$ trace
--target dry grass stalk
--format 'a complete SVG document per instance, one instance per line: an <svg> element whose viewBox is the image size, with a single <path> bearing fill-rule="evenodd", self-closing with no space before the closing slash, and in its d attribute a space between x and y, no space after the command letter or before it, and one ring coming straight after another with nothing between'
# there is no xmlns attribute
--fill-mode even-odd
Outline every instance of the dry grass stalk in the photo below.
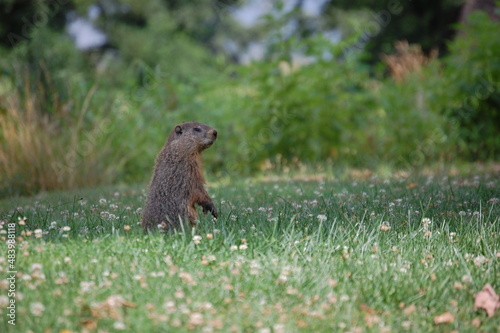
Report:
<svg viewBox="0 0 500 333"><path fill-rule="evenodd" d="M37 88L37 93L30 89L29 72L22 73L24 83L22 89L13 89L7 94L0 96L0 143L0 191L6 194L32 194L39 191L71 189L81 186L89 186L98 184L106 180L109 174L103 168L101 158L105 149L101 142L103 138L103 128L97 127L90 131L84 129L84 118L96 88L94 86L88 93L81 107L70 111L75 114L68 120L68 107L71 103L61 104L55 92L52 105L47 105L47 100L43 98L47 92ZM47 106L52 109L50 113L46 111ZM36 87L41 83L37 82Z"/></svg>
<svg viewBox="0 0 500 333"><path fill-rule="evenodd" d="M382 55L382 60L387 64L392 78L397 82L402 82L408 74L419 71L424 66L432 60L438 57L437 49L432 51L429 56L426 56L419 45L411 45L406 41L395 42L396 53L389 55Z"/></svg>

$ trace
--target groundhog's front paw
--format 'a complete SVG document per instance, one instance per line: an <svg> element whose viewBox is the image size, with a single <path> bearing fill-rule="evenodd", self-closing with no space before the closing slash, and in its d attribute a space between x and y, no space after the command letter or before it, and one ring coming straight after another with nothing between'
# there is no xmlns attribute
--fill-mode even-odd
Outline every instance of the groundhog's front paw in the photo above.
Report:
<svg viewBox="0 0 500 333"><path fill-rule="evenodd" d="M203 213L206 215L209 211L215 218L218 218L218 214L217 210L215 206L212 202L210 202L202 204L203 209Z"/></svg>
<svg viewBox="0 0 500 333"><path fill-rule="evenodd" d="M218 213L216 208L215 207L214 205L213 208L211 212L214 218L218 218Z"/></svg>

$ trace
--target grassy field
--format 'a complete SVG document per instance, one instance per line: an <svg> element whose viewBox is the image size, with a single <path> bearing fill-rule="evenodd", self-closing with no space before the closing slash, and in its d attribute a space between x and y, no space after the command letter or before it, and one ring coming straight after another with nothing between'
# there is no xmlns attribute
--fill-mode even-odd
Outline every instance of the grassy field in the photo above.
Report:
<svg viewBox="0 0 500 333"><path fill-rule="evenodd" d="M209 190L220 212L218 221L204 216L196 229L166 235L157 232L145 235L139 227L140 211L145 199L144 187L134 186L45 194L30 198L9 199L0 202L1 219L0 274L1 332L16 332L389 332L500 332L499 313L489 319L483 310L474 310L474 295L488 282L500 293L500 179L498 171L456 175L402 175L385 178L362 174L357 177L266 181L251 180L211 186ZM9 289L12 281L8 270L15 270L16 326L8 324ZM9 262L7 238L14 232L17 236L15 262ZM447 313L453 315L444 323L435 323L435 317Z"/></svg>

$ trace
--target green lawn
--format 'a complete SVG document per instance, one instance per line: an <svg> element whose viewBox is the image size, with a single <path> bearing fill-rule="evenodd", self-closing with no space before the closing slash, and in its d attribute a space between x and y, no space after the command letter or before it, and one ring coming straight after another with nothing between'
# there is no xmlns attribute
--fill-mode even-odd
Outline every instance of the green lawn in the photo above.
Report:
<svg viewBox="0 0 500 333"><path fill-rule="evenodd" d="M9 239L9 223L14 222L17 237L15 264L8 261L8 244L4 240L0 245L0 290L1 316L0 331L23 332L289 332L500 332L500 313L488 319L485 312L474 310L474 295L488 282L500 293L500 178L498 172L491 171L470 175L396 176L386 179L371 176L364 179L295 180L268 182L251 180L212 186L208 188L221 214L217 221L203 216L198 229L164 235L157 232L146 236L139 227L140 210L145 200L144 187L121 187L46 194L35 197L0 201L3 240ZM9 263L16 272L16 326L8 324ZM448 312L454 315L450 323L434 324L434 317Z"/></svg>

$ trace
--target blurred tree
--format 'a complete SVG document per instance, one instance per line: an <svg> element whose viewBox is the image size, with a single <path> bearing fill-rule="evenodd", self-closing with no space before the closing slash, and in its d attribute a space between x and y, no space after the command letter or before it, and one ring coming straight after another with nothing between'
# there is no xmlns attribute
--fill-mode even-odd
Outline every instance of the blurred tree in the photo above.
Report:
<svg viewBox="0 0 500 333"><path fill-rule="evenodd" d="M225 19L228 8L237 4L240 0L228 0L224 2L216 1L193 0L188 2L187 1L167 0L151 0L146 3L140 0L114 0L104 1L82 0L73 0L78 10L82 15L91 6L95 6L100 9L102 16L100 20L100 27L107 33L113 33L108 31L114 26L118 24L132 26L139 28L145 28L153 23L168 23L170 27L171 32L184 34L194 41L199 42L207 46L211 46L215 36L226 28L230 21ZM154 21L154 15L162 13L168 13L168 17L167 21L160 22Z"/></svg>
<svg viewBox="0 0 500 333"><path fill-rule="evenodd" d="M403 1L393 0L373 0L365 1L335 0L327 3L326 11L327 15L334 15L338 9L352 10L369 9L373 12L361 27L363 33L362 38L366 43L366 61L373 63L380 61L380 55L392 53L394 49L394 42L400 40L406 40L411 44L419 44L425 53L429 53L434 49L438 49L440 55L447 54L446 44L456 34L453 25L459 21L462 2L453 0L446 0L431 2L424 0Z"/></svg>
<svg viewBox="0 0 500 333"><path fill-rule="evenodd" d="M2 0L0 3L0 46L7 48L11 48L21 42L30 40L35 29L38 29L45 26L49 26L56 29L63 29L66 19L66 13L71 9L72 5L70 1L64 0L58 0L54 1L46 0Z"/></svg>
<svg viewBox="0 0 500 333"><path fill-rule="evenodd" d="M236 4L239 0L230 0L225 2L196 0L187 2L171 0L151 0L147 2L139 0L112 0L106 1L74 0L78 12L83 15L91 5L99 9L100 14L95 23L107 36L112 47L118 51L120 64L114 63L116 74L123 73L123 67L127 72L134 71L140 85L144 85L144 65L150 68L158 67L163 77L186 79L216 74L220 70L216 63L221 63L219 57L222 53L219 38L229 30L233 21L226 19L228 6Z"/></svg>

